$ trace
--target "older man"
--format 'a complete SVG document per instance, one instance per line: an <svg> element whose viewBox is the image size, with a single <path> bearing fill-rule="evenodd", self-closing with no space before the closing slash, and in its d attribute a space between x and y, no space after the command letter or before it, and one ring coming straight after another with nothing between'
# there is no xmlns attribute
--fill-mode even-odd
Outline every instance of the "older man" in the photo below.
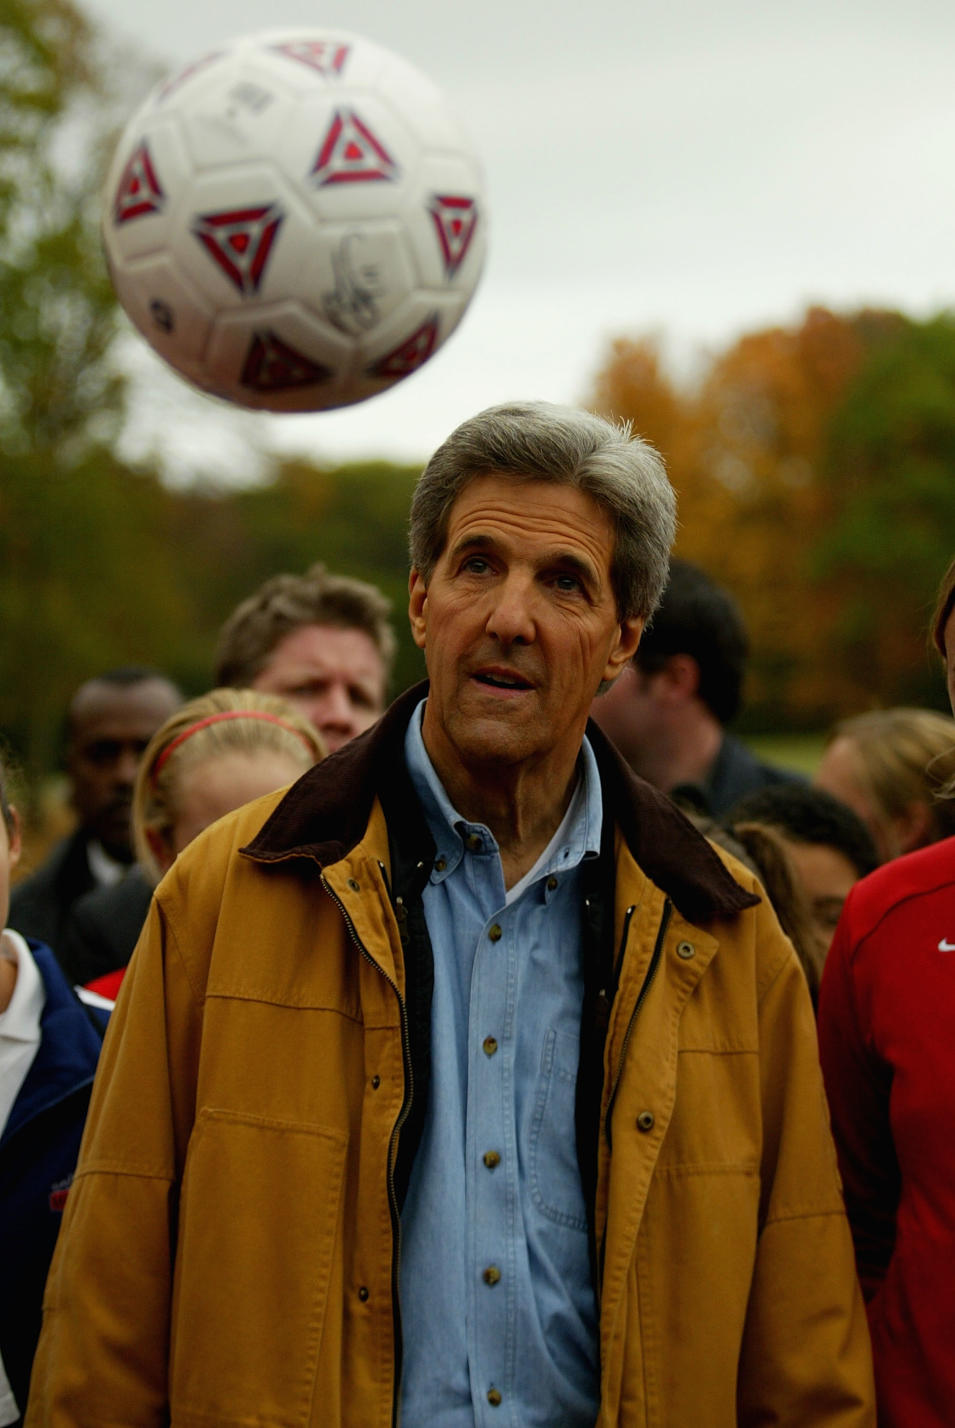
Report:
<svg viewBox="0 0 955 1428"><path fill-rule="evenodd" d="M868 1341L825 1115L808 994L791 948L745 872L721 859L664 796L636 780L587 719L591 699L630 659L665 581L675 503L660 460L644 443L592 416L537 404L493 408L461 426L428 463L412 502L410 618L431 682L401 698L378 724L279 797L240 812L191 844L161 888L110 1031L84 1152L51 1278L29 1424L65 1424L487 1425L863 1425L874 1423Z"/></svg>

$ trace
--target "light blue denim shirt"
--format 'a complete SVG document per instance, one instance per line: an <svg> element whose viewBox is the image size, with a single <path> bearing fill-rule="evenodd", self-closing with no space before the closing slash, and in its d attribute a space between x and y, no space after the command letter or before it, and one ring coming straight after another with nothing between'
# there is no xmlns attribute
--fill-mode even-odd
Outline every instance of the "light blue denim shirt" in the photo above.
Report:
<svg viewBox="0 0 955 1428"><path fill-rule="evenodd" d="M422 1140L415 1159L402 1215L399 1285L403 1338L401 1428L536 1428L590 1428L598 1414L597 1325L588 1251L587 1220L576 1155L575 1098L583 985L580 925L580 863L599 852L602 808L599 778L592 750L584 741L575 793L562 824L533 870L507 893L498 848L487 826L467 823L453 808L424 748L420 726L423 703L411 718L405 745L408 768L436 845L435 861L422 900L434 956L430 1093Z"/></svg>

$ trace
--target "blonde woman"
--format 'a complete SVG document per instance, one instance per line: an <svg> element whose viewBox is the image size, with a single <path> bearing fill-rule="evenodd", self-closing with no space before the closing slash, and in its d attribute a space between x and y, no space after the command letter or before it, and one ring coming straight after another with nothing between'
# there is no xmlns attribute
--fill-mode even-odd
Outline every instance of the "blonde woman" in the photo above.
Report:
<svg viewBox="0 0 955 1428"><path fill-rule="evenodd" d="M863 820L873 837L881 861L885 861L955 834L955 802L944 796L955 775L955 718L922 708L898 707L871 711L841 721L834 727L813 782L849 806Z"/></svg>
<svg viewBox="0 0 955 1428"><path fill-rule="evenodd" d="M213 822L243 804L290 783L323 757L326 750L320 734L286 699L256 691L221 688L186 703L161 726L146 749L139 768L133 796L132 819L135 848L140 865L153 882L157 882L188 843ZM124 966L86 984L106 998L115 996L125 970Z"/></svg>

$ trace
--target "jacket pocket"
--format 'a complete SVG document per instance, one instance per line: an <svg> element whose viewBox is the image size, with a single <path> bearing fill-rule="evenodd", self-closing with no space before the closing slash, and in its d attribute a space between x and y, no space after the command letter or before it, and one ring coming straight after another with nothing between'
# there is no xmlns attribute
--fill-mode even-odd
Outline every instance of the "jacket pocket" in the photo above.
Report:
<svg viewBox="0 0 955 1428"><path fill-rule="evenodd" d="M576 1152L575 1116L576 1088L579 1060L579 1039L551 1027L546 1032L542 1051L538 1089L531 1126L529 1159L531 1192L535 1205L547 1219L564 1227L587 1232L587 1222Z"/></svg>
<svg viewBox="0 0 955 1428"><path fill-rule="evenodd" d="M174 1279L170 1361L171 1424L278 1425L287 1428L308 1424L334 1255L338 1252L343 1178L347 1137L335 1130L207 1108L201 1113L190 1141L183 1180Z"/></svg>

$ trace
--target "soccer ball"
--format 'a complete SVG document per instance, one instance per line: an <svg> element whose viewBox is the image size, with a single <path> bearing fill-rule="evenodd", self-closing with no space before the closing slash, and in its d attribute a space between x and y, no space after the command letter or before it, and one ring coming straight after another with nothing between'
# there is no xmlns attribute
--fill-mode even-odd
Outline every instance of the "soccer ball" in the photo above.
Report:
<svg viewBox="0 0 955 1428"><path fill-rule="evenodd" d="M309 29L270 31L239 38L201 58L155 89L127 124L107 174L103 220L106 257L117 295L136 328L173 368L208 393L248 407L282 412L311 411L348 405L378 393L420 368L458 325L476 288L484 259L486 221L480 164L437 87L406 61L370 41L342 31Z"/></svg>

